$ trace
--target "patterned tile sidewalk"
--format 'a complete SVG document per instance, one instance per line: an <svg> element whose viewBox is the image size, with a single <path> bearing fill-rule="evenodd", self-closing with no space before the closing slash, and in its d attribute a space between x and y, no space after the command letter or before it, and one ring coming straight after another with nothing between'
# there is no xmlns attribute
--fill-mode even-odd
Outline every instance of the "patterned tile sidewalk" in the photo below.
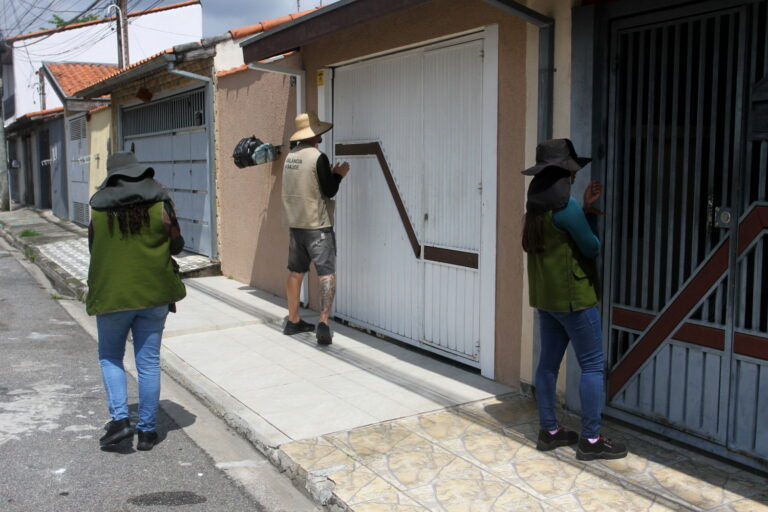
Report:
<svg viewBox="0 0 768 512"><path fill-rule="evenodd" d="M294 471L311 481L324 477L333 483L336 496L357 512L413 512L426 510L451 512L566 511L648 511L709 510L719 512L768 512L768 481L762 476L717 461L620 427L608 427L610 437L627 442L631 453L625 460L585 462L576 460L574 448L567 447L544 453L534 449L537 430L535 402L516 395L507 395L421 415L286 444L280 447L295 465ZM568 415L563 423L572 427L579 425L576 418Z"/></svg>

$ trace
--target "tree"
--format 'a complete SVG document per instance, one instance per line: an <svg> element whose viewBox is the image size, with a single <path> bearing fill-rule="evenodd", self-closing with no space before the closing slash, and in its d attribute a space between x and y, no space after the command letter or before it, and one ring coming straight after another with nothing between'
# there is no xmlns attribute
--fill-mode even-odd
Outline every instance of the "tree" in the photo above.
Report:
<svg viewBox="0 0 768 512"><path fill-rule="evenodd" d="M99 19L99 16L92 14L87 14L83 15L71 20L66 20L55 14L51 18L48 23L56 28L59 28L71 24L85 22L94 20ZM47 30L47 28L41 27L41 30Z"/></svg>

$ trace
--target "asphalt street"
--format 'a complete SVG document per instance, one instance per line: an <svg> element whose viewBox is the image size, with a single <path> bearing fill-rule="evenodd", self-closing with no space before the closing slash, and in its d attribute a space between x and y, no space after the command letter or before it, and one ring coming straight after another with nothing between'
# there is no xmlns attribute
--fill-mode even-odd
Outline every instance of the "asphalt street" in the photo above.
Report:
<svg viewBox="0 0 768 512"><path fill-rule="evenodd" d="M135 441L122 443L116 451L101 451L97 445L108 417L94 340L67 311L54 291L35 280L4 244L0 245L0 511L102 511L106 512L183 510L200 511L308 510L314 508L286 482L279 481L270 488L283 486L282 495L276 496L263 488L276 475L258 476L275 470L242 447L231 448L238 439L226 440L234 435L206 415L199 404L194 404L178 389L162 394L157 426L162 440L151 452L135 451ZM199 427L200 419L205 427L199 437L229 443L229 452L246 453L247 462L215 460L184 432ZM258 467L238 483L223 468ZM136 381L129 376L129 402L135 423L136 411ZM259 498L258 493L267 494L268 507ZM214 446L213 453L224 453L228 450Z"/></svg>

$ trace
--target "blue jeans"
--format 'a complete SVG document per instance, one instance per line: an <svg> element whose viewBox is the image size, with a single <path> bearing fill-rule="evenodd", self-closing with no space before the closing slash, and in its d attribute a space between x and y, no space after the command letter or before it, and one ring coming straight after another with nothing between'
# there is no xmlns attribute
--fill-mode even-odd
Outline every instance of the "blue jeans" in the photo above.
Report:
<svg viewBox="0 0 768 512"><path fill-rule="evenodd" d="M132 332L136 367L138 372L139 407L139 421L136 427L141 431L153 431L156 427L156 416L160 391L160 346L166 318L169 310L168 304L151 308L97 315L98 349L100 363L110 414L113 420L117 420L129 417L126 377L123 362L128 331Z"/></svg>
<svg viewBox="0 0 768 512"><path fill-rule="evenodd" d="M582 414L582 437L595 438L599 436L600 430L604 383L604 356L599 314L596 306L583 310L568 312L554 312L537 310L541 339L541 351L535 379L535 392L539 410L541 428L551 431L558 427L555 411L557 377L562 359L570 339L581 369L580 394Z"/></svg>

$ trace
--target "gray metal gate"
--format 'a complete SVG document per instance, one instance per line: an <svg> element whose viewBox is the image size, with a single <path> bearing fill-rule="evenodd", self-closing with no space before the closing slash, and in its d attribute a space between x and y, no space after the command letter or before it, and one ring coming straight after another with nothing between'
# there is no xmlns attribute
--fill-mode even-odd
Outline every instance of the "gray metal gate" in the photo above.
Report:
<svg viewBox="0 0 768 512"><path fill-rule="evenodd" d="M155 168L155 178L168 189L173 199L185 244L185 249L196 253L212 256L212 204L210 191L209 138L209 128L206 123L205 100L205 89L177 95L144 105L127 108L122 113L123 150L134 151L139 161Z"/></svg>
<svg viewBox="0 0 768 512"><path fill-rule="evenodd" d="M608 188L611 217L607 219L606 303L608 323L608 410L623 411L689 434L689 440L702 439L768 462L768 430L758 428L768 423L768 185L768 81L767 1L750 2L711 2L616 21L611 27L611 72L609 93Z"/></svg>
<svg viewBox="0 0 768 512"><path fill-rule="evenodd" d="M71 220L82 225L87 225L90 221L89 190L90 158L89 154L88 131L85 114L68 120L67 154L68 158L67 166L68 194L70 199L69 210Z"/></svg>

